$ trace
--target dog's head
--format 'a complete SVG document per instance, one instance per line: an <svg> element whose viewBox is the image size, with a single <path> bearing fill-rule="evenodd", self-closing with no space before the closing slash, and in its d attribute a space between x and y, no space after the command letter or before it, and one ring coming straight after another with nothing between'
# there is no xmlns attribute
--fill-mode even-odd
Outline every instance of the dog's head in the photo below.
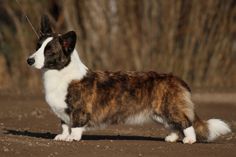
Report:
<svg viewBox="0 0 236 157"><path fill-rule="evenodd" d="M36 48L36 52L30 56L27 60L27 62L29 65L34 67L38 69L51 69L60 70L67 66L70 62L71 58L71 55L74 50L76 43L76 33L73 31L71 31L61 35L53 32L48 18L47 16L43 16L41 20L40 37L37 42Z"/></svg>

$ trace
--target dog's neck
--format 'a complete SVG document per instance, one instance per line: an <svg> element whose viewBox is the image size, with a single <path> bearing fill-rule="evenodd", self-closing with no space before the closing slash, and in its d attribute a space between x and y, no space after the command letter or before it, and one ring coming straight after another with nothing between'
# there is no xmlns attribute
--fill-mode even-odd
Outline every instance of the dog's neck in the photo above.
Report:
<svg viewBox="0 0 236 157"><path fill-rule="evenodd" d="M64 68L60 70L46 70L43 72L43 76L45 92L48 93L53 92L57 90L61 90L64 92L66 92L68 86L72 80L81 80L86 74L88 70L88 69L81 61L76 50L74 50L71 56L71 60L69 64Z"/></svg>

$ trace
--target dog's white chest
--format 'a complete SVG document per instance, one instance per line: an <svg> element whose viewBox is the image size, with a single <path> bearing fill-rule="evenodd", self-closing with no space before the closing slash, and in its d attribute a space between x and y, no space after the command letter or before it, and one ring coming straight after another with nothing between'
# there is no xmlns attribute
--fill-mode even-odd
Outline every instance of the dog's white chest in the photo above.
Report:
<svg viewBox="0 0 236 157"><path fill-rule="evenodd" d="M68 106L67 105L65 102L65 97L67 96L63 94L65 93L56 92L54 93L47 93L46 96L46 100L49 105L55 114L62 120L66 123L69 124L70 118L69 120L69 116L66 113L65 111Z"/></svg>
<svg viewBox="0 0 236 157"><path fill-rule="evenodd" d="M66 99L68 83L64 80L62 79L63 77L58 74L61 74L55 71L54 73L53 71L44 74L44 82L45 92L46 96L45 97L47 102L55 114L62 120L68 124L70 120L68 115L67 115L65 111L68 106L67 105L65 101Z"/></svg>
<svg viewBox="0 0 236 157"><path fill-rule="evenodd" d="M68 87L72 80L79 80L83 78L86 75L87 71L87 67L85 67L82 63L79 58L76 50L75 49L72 55L71 62L67 67L66 67L61 70L51 70L45 71L43 75L45 92L46 96L46 100L49 105L56 115L62 120L68 124L70 123L70 119L68 114L66 114L65 109L68 107L65 101L68 90L67 92Z"/></svg>

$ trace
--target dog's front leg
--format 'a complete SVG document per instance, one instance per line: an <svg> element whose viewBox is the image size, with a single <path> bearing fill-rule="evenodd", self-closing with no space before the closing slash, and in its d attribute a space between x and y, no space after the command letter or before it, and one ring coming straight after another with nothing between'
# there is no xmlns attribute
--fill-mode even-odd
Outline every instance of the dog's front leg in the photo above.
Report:
<svg viewBox="0 0 236 157"><path fill-rule="evenodd" d="M82 136L82 134L85 129L90 118L90 114L89 114L82 109L77 109L73 110L70 114L71 128L71 133L66 137L66 141L71 141L75 140L76 141L80 141Z"/></svg>
<svg viewBox="0 0 236 157"><path fill-rule="evenodd" d="M57 135L54 139L54 140L61 141L74 141L72 140L79 141L81 139L83 131L84 131L85 127L75 127L69 128L71 127L62 121L61 123L62 129L62 133Z"/></svg>
<svg viewBox="0 0 236 157"><path fill-rule="evenodd" d="M71 133L66 137L65 141L80 141L82 136L82 134L85 129L84 127L73 127L75 128L71 128Z"/></svg>
<svg viewBox="0 0 236 157"><path fill-rule="evenodd" d="M69 125L68 125L63 121L61 121L62 131L62 133L57 135L54 139L60 141L66 141L67 136L69 135L71 131Z"/></svg>

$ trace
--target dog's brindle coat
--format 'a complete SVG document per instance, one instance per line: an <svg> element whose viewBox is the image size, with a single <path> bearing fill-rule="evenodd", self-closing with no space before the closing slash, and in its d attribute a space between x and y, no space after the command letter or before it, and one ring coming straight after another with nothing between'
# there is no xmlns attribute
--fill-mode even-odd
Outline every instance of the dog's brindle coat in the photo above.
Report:
<svg viewBox="0 0 236 157"><path fill-rule="evenodd" d="M229 127L222 121L213 119L208 122L201 120L194 111L194 106L191 100L190 89L184 81L177 77L170 74L158 74L152 71L148 72L122 72L96 71L88 70L82 63L76 64L79 60L76 50L74 50L76 42L76 34L72 31L62 35L53 33L47 17L43 17L41 24L41 36L37 44L37 52L28 59L28 64L33 65L38 68L45 69L45 78L46 82L51 77L63 77L64 73L68 78L64 80L69 82L60 82L59 78L53 78L59 82L54 87L47 83L45 85L47 101L58 116L62 121L63 133L57 136L56 139L69 141L74 140L80 140L82 132L85 128L95 127L106 124L135 123L142 123L148 120L151 120L162 123L173 130L178 132L185 136L183 143L193 143L197 140L212 140L221 134L225 134L230 131ZM178 138L178 134L173 132L164 140L174 143ZM36 55L41 55L39 58L43 64L36 65L35 61ZM61 101L56 101L53 99L58 99L57 94L62 97ZM72 68L79 68L83 70L77 71ZM71 66L71 72L65 69ZM54 84L54 81L49 82ZM47 96L50 94L54 96ZM42 47L43 43L45 47Z"/></svg>
<svg viewBox="0 0 236 157"><path fill-rule="evenodd" d="M155 116L161 117L167 120L168 124L181 131L186 128L192 125L191 121L193 113L188 110L189 106L188 102L185 101L183 93L189 92L190 90L186 83L174 76L166 74L158 74L155 72L102 72L103 71L97 72L89 71L83 79L78 81L75 80L71 82L68 88L68 93L66 98L66 102L69 108L65 110L71 116L72 122L72 127L92 126L102 124L110 124L125 123L130 116L135 116L145 111L149 115L151 119L155 120Z"/></svg>

